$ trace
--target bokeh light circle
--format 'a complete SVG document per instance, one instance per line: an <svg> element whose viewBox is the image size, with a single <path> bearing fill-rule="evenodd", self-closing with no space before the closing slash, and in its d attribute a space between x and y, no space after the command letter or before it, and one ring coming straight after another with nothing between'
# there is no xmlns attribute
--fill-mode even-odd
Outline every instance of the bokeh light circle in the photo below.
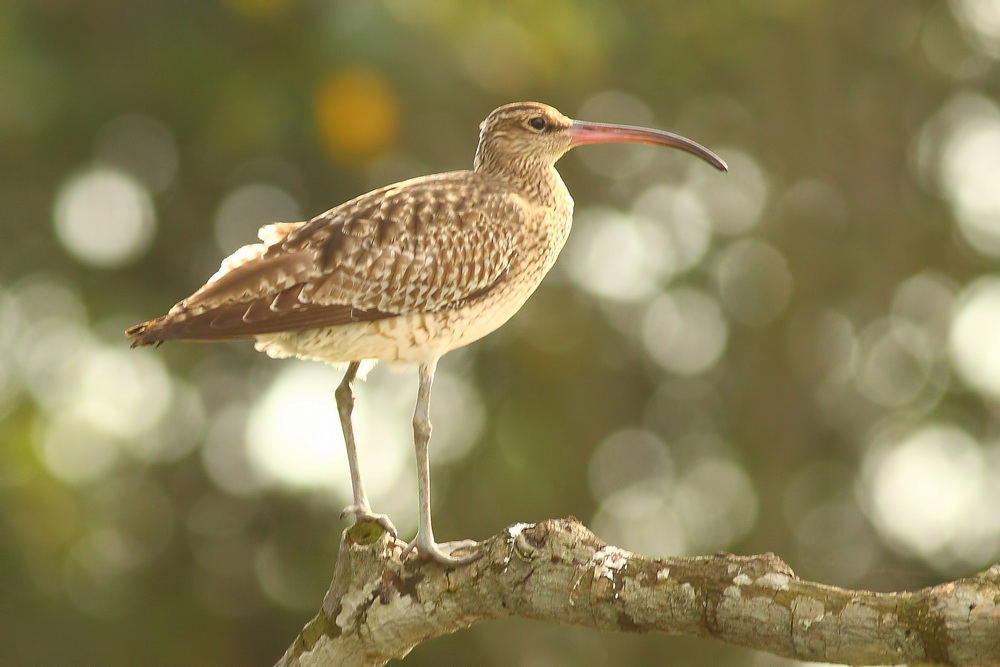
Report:
<svg viewBox="0 0 1000 667"><path fill-rule="evenodd" d="M960 298L960 304L952 322L950 340L950 350L953 363L964 380L973 387L1000 400L1000 277L985 277L976 281L965 290Z"/></svg>
<svg viewBox="0 0 1000 667"><path fill-rule="evenodd" d="M145 186L128 174L113 168L95 167L74 176L65 182L56 195L54 215L55 230L59 240L70 254L83 263L102 268L115 268L127 265L145 253L152 241L155 229L155 214L150 196Z"/></svg>

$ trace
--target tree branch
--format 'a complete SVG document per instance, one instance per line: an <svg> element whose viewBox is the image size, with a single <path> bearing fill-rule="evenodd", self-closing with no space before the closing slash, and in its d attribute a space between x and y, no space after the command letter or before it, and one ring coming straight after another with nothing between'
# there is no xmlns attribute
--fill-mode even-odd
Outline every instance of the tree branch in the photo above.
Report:
<svg viewBox="0 0 1000 667"><path fill-rule="evenodd" d="M1000 663L1000 564L967 578L912 592L886 593L847 590L799 579L776 555L740 556L729 554L687 558L647 558L604 543L578 521L573 518L512 526L482 543L486 555L474 564L451 570L425 560L398 560L403 543L359 525L345 531L333 580L318 615L308 623L277 665L283 667L378 665L404 656L421 642L493 618L516 616L606 630L702 636L802 660L868 664L928 663L950 665L983 665Z"/></svg>

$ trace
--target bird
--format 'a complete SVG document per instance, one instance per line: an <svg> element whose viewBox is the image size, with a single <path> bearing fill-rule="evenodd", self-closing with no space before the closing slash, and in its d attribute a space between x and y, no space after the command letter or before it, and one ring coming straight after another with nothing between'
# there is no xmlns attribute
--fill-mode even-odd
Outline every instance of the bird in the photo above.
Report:
<svg viewBox="0 0 1000 667"><path fill-rule="evenodd" d="M245 245L226 258L206 284L159 317L131 327L125 332L133 347L173 341L255 340L255 348L271 357L312 359L347 369L334 394L345 442L354 498L340 517L377 525L395 538L397 531L388 516L373 512L363 485L352 423L356 381L363 363L385 361L417 367L418 385L412 423L417 462L418 524L416 536L401 552L402 559L415 554L450 567L471 563L483 554L472 540L436 543L432 527L429 449L431 435L430 396L437 363L444 354L482 338L508 321L524 304L554 264L570 233L574 201L554 165L567 151L580 145L615 142L653 144L676 148L696 156L722 172L729 168L718 155L690 139L660 130L570 119L552 106L534 101L501 105L482 121L472 170L448 172L410 179L362 194L307 221L272 223L259 229L259 242Z"/></svg>

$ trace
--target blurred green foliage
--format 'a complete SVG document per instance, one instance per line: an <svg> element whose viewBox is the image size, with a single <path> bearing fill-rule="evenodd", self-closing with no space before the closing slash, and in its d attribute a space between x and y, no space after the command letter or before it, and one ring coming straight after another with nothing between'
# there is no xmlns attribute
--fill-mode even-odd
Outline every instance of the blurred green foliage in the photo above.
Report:
<svg viewBox="0 0 1000 667"><path fill-rule="evenodd" d="M217 239L253 238L255 227L287 213L308 217L373 187L414 175L470 167L480 120L502 102L538 98L575 117L663 126L717 149L734 167L724 178L669 152L635 147L582 149L559 164L577 204L577 226L562 262L517 318L504 329L441 364L468 387L434 421L463 424L476 445L435 468L435 521L439 539L484 537L511 523L574 514L626 548L665 554L719 550L780 553L799 574L830 583L886 590L918 587L975 571L1000 558L1000 389L966 360L1000 360L996 268L1000 216L987 188L963 190L962 149L987 166L999 84L1000 28L976 20L990 0L850 2L684 2L383 0L160 2L13 1L0 6L0 465L0 663L28 665L266 665L277 659L323 598L342 529L336 492L286 484L238 485L246 476L227 456L242 447L247 418L287 364L256 356L250 344L167 346L148 354L125 352L124 327L159 314L205 281L228 251ZM414 665L786 664L709 642L653 636L610 636L513 620L493 623L420 646L407 660ZM414 495L384 496L394 516L416 511ZM632 273L647 286L625 299L607 291L630 287ZM416 389L410 376L387 376L380 385ZM385 416L409 427L404 406ZM620 266L604 255L632 249ZM371 479L383 472L374 460L364 466ZM633 246L606 245L634 233ZM461 413L483 412L475 427Z"/></svg>

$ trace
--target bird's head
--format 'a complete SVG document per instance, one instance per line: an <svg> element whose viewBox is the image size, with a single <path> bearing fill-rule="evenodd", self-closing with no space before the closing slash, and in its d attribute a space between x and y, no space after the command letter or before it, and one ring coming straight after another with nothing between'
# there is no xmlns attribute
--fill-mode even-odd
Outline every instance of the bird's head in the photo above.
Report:
<svg viewBox="0 0 1000 667"><path fill-rule="evenodd" d="M567 151L579 145L599 143L646 143L678 148L699 157L718 169L727 170L725 162L711 151L697 143L673 133L646 128L590 122L570 119L551 106L536 102L521 102L502 106L493 111L480 125L480 141L476 156L476 170L489 169L504 165L516 165L527 162L551 166Z"/></svg>

